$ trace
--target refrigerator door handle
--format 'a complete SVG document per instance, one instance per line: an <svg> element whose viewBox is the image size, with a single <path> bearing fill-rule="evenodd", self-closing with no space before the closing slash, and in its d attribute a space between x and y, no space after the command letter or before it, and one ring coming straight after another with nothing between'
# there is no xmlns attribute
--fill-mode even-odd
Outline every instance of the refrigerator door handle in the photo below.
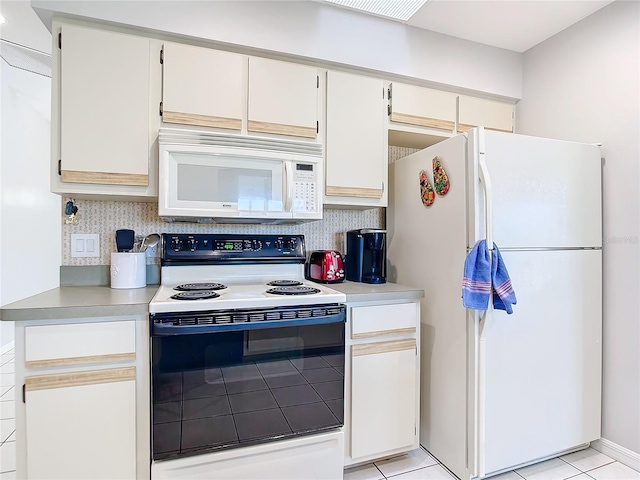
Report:
<svg viewBox="0 0 640 480"><path fill-rule="evenodd" d="M483 334L484 329L488 316L489 311L474 311L472 328L473 334L473 351L472 356L473 360L472 381L471 388L472 396L468 399L471 403L471 413L473 416L473 423L469 426L472 430L468 432L470 443L468 447L472 450L468 452L468 463L467 468L473 477L484 477L486 473L485 462L485 452L484 435L485 427L484 404L484 384L483 353L484 349Z"/></svg>
<svg viewBox="0 0 640 480"><path fill-rule="evenodd" d="M492 192L491 181L486 164L484 151L479 154L479 177L484 186L485 194L485 236L488 250L493 251L492 218Z"/></svg>

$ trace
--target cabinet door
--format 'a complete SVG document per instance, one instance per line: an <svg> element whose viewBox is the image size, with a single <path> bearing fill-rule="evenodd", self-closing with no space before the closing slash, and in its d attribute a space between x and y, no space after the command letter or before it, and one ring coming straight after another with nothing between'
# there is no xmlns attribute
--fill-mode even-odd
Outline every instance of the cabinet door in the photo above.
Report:
<svg viewBox="0 0 640 480"><path fill-rule="evenodd" d="M488 129L512 133L513 129L513 124L514 106L511 104L464 96L460 96L458 106L458 132L465 132L470 129L477 126L483 126Z"/></svg>
<svg viewBox="0 0 640 480"><path fill-rule="evenodd" d="M241 130L243 112L246 107L245 77L247 57L240 55L211 49L172 43L165 43L163 49L163 122Z"/></svg>
<svg viewBox="0 0 640 480"><path fill-rule="evenodd" d="M398 83L393 83L389 86L390 92L390 121L400 123L444 130L453 131L455 127L456 103L456 94L415 86Z"/></svg>
<svg viewBox="0 0 640 480"><path fill-rule="evenodd" d="M65 25L62 29L62 43L60 71L60 143L61 157L60 174L62 182L93 184L146 186L149 182L149 103L150 41L145 38L104 31Z"/></svg>
<svg viewBox="0 0 640 480"><path fill-rule="evenodd" d="M135 367L25 377L26 440L27 454L27 479L136 479L136 438Z"/></svg>
<svg viewBox="0 0 640 480"><path fill-rule="evenodd" d="M284 62L277 61L256 57L249 57L248 131L316 138L317 130L318 73L316 68Z"/></svg>
<svg viewBox="0 0 640 480"><path fill-rule="evenodd" d="M341 196L382 199L386 179L387 159L384 119L384 88L382 80L355 75L329 71L327 75L327 123L325 196Z"/></svg>
<svg viewBox="0 0 640 480"><path fill-rule="evenodd" d="M378 454L411 445L416 441L416 431L417 381L416 377L417 359L416 339L409 339L351 346L351 457L355 459L362 457Z"/></svg>

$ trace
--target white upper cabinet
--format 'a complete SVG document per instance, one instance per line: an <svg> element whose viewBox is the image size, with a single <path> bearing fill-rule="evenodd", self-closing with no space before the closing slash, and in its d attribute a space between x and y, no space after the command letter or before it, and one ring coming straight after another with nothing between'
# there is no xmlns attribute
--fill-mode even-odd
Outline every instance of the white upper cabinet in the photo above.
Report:
<svg viewBox="0 0 640 480"><path fill-rule="evenodd" d="M385 104L383 80L333 71L327 71L326 126L326 174L324 203L328 204L367 207L385 207L387 203L387 164L388 152L385 119Z"/></svg>
<svg viewBox="0 0 640 480"><path fill-rule="evenodd" d="M512 104L465 96L460 95L458 103L458 132L465 132L471 128L478 126L483 126L489 129L513 133L514 104Z"/></svg>
<svg viewBox="0 0 640 480"><path fill-rule="evenodd" d="M389 87L390 96L389 101L389 118L390 122L450 131L455 130L456 108L456 95L448 92L439 91L421 87L393 82Z"/></svg>
<svg viewBox="0 0 640 480"><path fill-rule="evenodd" d="M316 139L318 131L318 93L319 81L317 68L285 62L250 56L249 61L248 94L248 132L256 132L295 136Z"/></svg>
<svg viewBox="0 0 640 480"><path fill-rule="evenodd" d="M247 56L194 46L165 42L163 49L163 65L162 118L163 122L203 126L236 130L241 130L246 104L246 82Z"/></svg>
<svg viewBox="0 0 640 480"><path fill-rule="evenodd" d="M60 124L53 122L54 138L59 138L59 181L63 183L118 185L148 187L149 183L150 140L149 136L150 114L150 41L146 38L68 25L63 25L61 29L60 65L58 71L60 111ZM71 193L77 191L74 187L61 187L62 192ZM156 193L142 188L141 195Z"/></svg>

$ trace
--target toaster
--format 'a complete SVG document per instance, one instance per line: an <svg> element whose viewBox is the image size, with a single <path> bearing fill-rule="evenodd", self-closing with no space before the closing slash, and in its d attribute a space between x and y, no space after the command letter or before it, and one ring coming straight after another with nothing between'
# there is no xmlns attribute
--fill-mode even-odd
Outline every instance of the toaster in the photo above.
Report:
<svg viewBox="0 0 640 480"><path fill-rule="evenodd" d="M319 250L311 252L306 268L305 277L310 280L320 283L336 283L344 281L345 276L343 256L340 252L333 250Z"/></svg>

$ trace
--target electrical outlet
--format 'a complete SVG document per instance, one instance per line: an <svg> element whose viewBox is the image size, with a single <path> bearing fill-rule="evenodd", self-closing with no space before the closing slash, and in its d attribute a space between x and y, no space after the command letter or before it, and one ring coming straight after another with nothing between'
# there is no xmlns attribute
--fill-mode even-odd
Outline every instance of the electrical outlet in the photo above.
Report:
<svg viewBox="0 0 640 480"><path fill-rule="evenodd" d="M150 248L145 249L146 257L147 259L151 258L155 258L157 255L157 245Z"/></svg>
<svg viewBox="0 0 640 480"><path fill-rule="evenodd" d="M99 234L71 234L71 257L100 257L100 245Z"/></svg>

